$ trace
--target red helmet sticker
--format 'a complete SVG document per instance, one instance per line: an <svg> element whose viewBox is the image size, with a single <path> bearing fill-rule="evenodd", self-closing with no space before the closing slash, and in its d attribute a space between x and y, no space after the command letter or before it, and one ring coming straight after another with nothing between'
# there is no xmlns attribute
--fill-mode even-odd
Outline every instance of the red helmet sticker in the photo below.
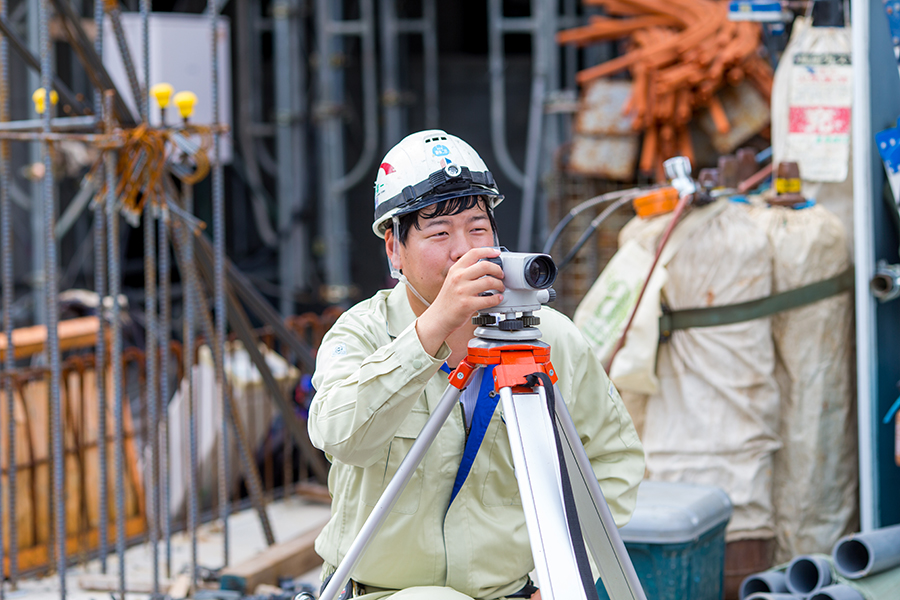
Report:
<svg viewBox="0 0 900 600"><path fill-rule="evenodd" d="M380 165L380 168L384 170L385 175L390 174L395 172L395 170L391 164L385 162Z"/></svg>

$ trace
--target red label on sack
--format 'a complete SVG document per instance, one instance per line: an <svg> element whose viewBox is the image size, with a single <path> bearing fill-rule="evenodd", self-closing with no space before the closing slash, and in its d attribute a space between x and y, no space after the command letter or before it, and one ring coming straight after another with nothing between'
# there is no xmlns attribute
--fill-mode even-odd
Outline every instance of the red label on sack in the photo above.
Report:
<svg viewBox="0 0 900 600"><path fill-rule="evenodd" d="M789 113L789 133L826 135L839 134L849 134L850 128L850 108L835 106L804 106L800 107L791 107Z"/></svg>

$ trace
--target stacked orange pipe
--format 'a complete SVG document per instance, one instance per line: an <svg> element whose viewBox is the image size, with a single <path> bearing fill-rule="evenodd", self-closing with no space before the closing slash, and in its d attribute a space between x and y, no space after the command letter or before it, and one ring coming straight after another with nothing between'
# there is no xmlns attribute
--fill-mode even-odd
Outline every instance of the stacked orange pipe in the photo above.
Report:
<svg viewBox="0 0 900 600"><path fill-rule="evenodd" d="M718 132L727 133L730 127L726 113L716 94L725 85L734 86L745 80L752 84L768 102L771 96L772 71L768 63L759 53L761 28L758 23L728 21L728 1L702 0L583 0L584 5L604 7L607 16L591 18L588 25L559 32L557 42L581 46L627 38L627 51L618 57L580 71L576 79L582 86L627 69L633 78L632 96L623 108L623 112L632 116L632 128L645 134L639 164L641 171L663 178L662 161L673 156L685 155L693 159L688 125L695 110L707 108Z"/></svg>

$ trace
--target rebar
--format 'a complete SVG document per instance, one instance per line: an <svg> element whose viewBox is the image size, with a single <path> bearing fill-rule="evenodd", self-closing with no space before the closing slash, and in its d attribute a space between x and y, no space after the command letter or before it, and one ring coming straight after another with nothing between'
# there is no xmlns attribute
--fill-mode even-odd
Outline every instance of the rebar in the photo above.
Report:
<svg viewBox="0 0 900 600"><path fill-rule="evenodd" d="M98 452L100 481L98 530L101 573L106 574L108 567L107 563L109 538L108 528L109 516L107 411L106 378L106 342L107 324L104 300L106 296L106 241L105 237L106 221L106 204L98 193L94 219L94 270L95 290L98 296L99 331L95 354L95 368L97 387L98 411ZM103 56L104 3L100 0L94 0L94 25L95 29L94 50L97 57ZM107 116L104 107L104 99L100 88L95 88L93 100L95 115ZM98 180L110 182L105 173L105 165L101 164L97 174Z"/></svg>
<svg viewBox="0 0 900 600"><path fill-rule="evenodd" d="M104 9L104 2L101 0L94 0L94 8L93 15L95 31L94 48L96 56L103 58L103 52ZM100 88L95 88L93 97L94 115L101 115L103 111L103 100L102 93Z"/></svg>
<svg viewBox="0 0 900 600"><path fill-rule="evenodd" d="M212 177L212 200L215 255L214 268L215 281L214 290L216 339L209 342L214 346L213 351L217 358L215 362L215 375L217 390L217 406L220 412L220 442L218 446L218 497L223 536L223 566L229 565L229 535L228 518L229 512L228 489L228 412L224 399L225 380L224 367L225 338L227 325L227 315L225 305L225 231L223 171L220 159L220 136L218 132L219 118L218 71L218 8L216 0L209 0L208 5L210 24L211 48L211 92L213 136Z"/></svg>
<svg viewBox="0 0 900 600"><path fill-rule="evenodd" d="M238 455L251 501L257 511L266 541L269 546L274 545L275 539L266 511L265 500L260 475L256 466L241 416L227 386L225 387L224 396L228 408L238 450ZM192 234L182 222L172 238L183 280L193 282L191 295L202 299L203 294L194 264L187 263L185 259L185 248ZM204 303L198 302L198 310L204 334L211 340L216 340L212 319Z"/></svg>
<svg viewBox="0 0 900 600"><path fill-rule="evenodd" d="M149 442L150 450L150 496L147 517L153 577L151 599L156 600L159 595L159 585L158 528L157 523L158 507L157 498L158 464L157 460L159 447L157 434L158 420L157 387L158 383L157 366L157 319L155 245L156 233L154 229L153 204L147 200L144 206L144 260L145 316L147 334L145 338L146 388L145 396L148 423L145 429L148 433L143 443Z"/></svg>
<svg viewBox="0 0 900 600"><path fill-rule="evenodd" d="M54 235L55 189L50 141L45 141L42 147L44 169L43 190L43 222L45 238L45 308L47 332L46 352L50 366L50 375L51 435L54 460L53 469L53 480L55 507L55 533L57 569L60 580L60 600L66 600L66 517L64 488L65 474L60 387L60 359L58 329L59 311L57 301L58 292L56 239ZM41 50L41 84L49 101L52 78L52 52L47 1L43 0L39 5L40 46ZM50 132L53 104L47 101L43 115L45 134Z"/></svg>
<svg viewBox="0 0 900 600"><path fill-rule="evenodd" d="M12 44L13 49L22 57L27 66L36 71L40 71L40 60L28 48L25 42L21 40L5 16L0 16L0 32L3 38ZM74 113L90 114L90 109L78 100L76 94L70 90L58 76L53 74L53 89L57 90L63 107L69 106Z"/></svg>
<svg viewBox="0 0 900 600"><path fill-rule="evenodd" d="M118 590L120 600L125 600L125 518L123 400L123 388L122 337L119 298L121 283L121 267L119 253L119 218L115 192L115 157L112 150L107 150L105 158L107 193L106 204L109 288L112 300L111 319L112 338L111 359L113 373L115 434L114 439L116 543L116 550L118 561ZM112 130L112 114L113 92L108 90L105 94L105 107L104 116L107 133Z"/></svg>
<svg viewBox="0 0 900 600"><path fill-rule="evenodd" d="M14 299L14 279L12 253L13 249L12 234L12 220L9 189L10 171L10 150L8 141L0 141L0 243L3 252L2 275L2 296L3 326L6 333L5 375L2 379L6 396L7 418L7 478L9 527L9 567L11 587L15 586L15 577L18 541L16 511L16 468L15 441L16 437L14 411L15 403L11 376L14 368L14 347L12 337L12 306ZM0 122L8 121L10 115L8 41L3 35L0 39ZM7 0L0 0L0 18L6 19L8 14ZM0 600L5 599L5 590L0 572ZM4 546L0 542L0 571L4 562ZM3 540L3 514L0 510L0 540Z"/></svg>
<svg viewBox="0 0 900 600"><path fill-rule="evenodd" d="M149 24L149 18L152 5L152 0L140 0L140 10L142 34L142 49L143 53L142 58L143 65L144 85L139 98L135 98L141 107L142 119L148 124L150 120L149 98L150 82Z"/></svg>
<svg viewBox="0 0 900 600"><path fill-rule="evenodd" d="M140 119L146 122L146 114L143 109L145 105L142 99L144 95L141 90L131 53L125 35L123 26L121 20L121 12L117 3L107 9L107 11L116 41L131 90L133 98L140 111ZM66 0L58 0L64 2Z"/></svg>
<svg viewBox="0 0 900 600"><path fill-rule="evenodd" d="M171 532L172 528L170 508L169 449L169 432L168 407L170 391L169 386L169 377L171 308L170 263L169 258L168 235L169 216L167 208L163 204L159 221L159 275L160 346L161 353L160 376L160 392L159 396L161 423L158 436L160 440L160 453L157 464L161 466L161 510L163 514L160 520L165 546L165 563L166 577L171 579Z"/></svg>
<svg viewBox="0 0 900 600"><path fill-rule="evenodd" d="M106 201L98 194L94 211L93 233L94 239L94 284L98 299L98 310L99 328L95 350L95 364L98 410L98 448L100 483L99 496L98 526L101 572L105 574L107 570L109 506L108 489L107 399L106 390L106 345L107 325L104 301L106 297L106 240L105 236L106 222ZM105 167L101 166L97 176L105 179Z"/></svg>
<svg viewBox="0 0 900 600"><path fill-rule="evenodd" d="M188 528L191 540L190 565L190 573L192 589L197 589L197 547L198 501L199 491L197 485L197 444L196 411L194 399L193 370L195 325L194 306L196 299L191 292L193 285L193 273L189 270L181 276L187 275L187 280L184 286L183 302L184 310L183 336L184 368L186 387L186 396L188 408L189 450L188 499ZM191 185L185 184L182 189L182 206L188 213L193 213L193 189ZM185 248L185 262L190 265L194 261L192 244L186 243ZM185 231L184 236L190 235Z"/></svg>

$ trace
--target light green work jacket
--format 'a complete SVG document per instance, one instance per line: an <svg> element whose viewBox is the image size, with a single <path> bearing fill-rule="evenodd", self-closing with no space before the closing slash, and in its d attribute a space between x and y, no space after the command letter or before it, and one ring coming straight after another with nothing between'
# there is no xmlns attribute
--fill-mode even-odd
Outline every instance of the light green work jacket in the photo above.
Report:
<svg viewBox="0 0 900 600"><path fill-rule="evenodd" d="M399 284L392 290L383 290L344 313L325 337L319 350L313 384L317 392L310 408L309 432L312 442L332 459L328 485L333 498L331 519L315 543L328 568L338 565L447 387L447 375L439 369L451 352L445 343L434 358L423 349L415 330L415 316L408 303L405 285ZM495 599L521 590L534 566L501 405L497 406L466 482L448 509L451 492L466 441L465 420L460 406L455 407L384 524L369 546L351 577L360 584L395 590L416 586L448 586L475 598ZM559 386L617 524L621 528L630 518L644 469L643 449L620 397L578 330L567 317L549 308L540 309L542 340L551 345L551 361L559 376Z"/></svg>

